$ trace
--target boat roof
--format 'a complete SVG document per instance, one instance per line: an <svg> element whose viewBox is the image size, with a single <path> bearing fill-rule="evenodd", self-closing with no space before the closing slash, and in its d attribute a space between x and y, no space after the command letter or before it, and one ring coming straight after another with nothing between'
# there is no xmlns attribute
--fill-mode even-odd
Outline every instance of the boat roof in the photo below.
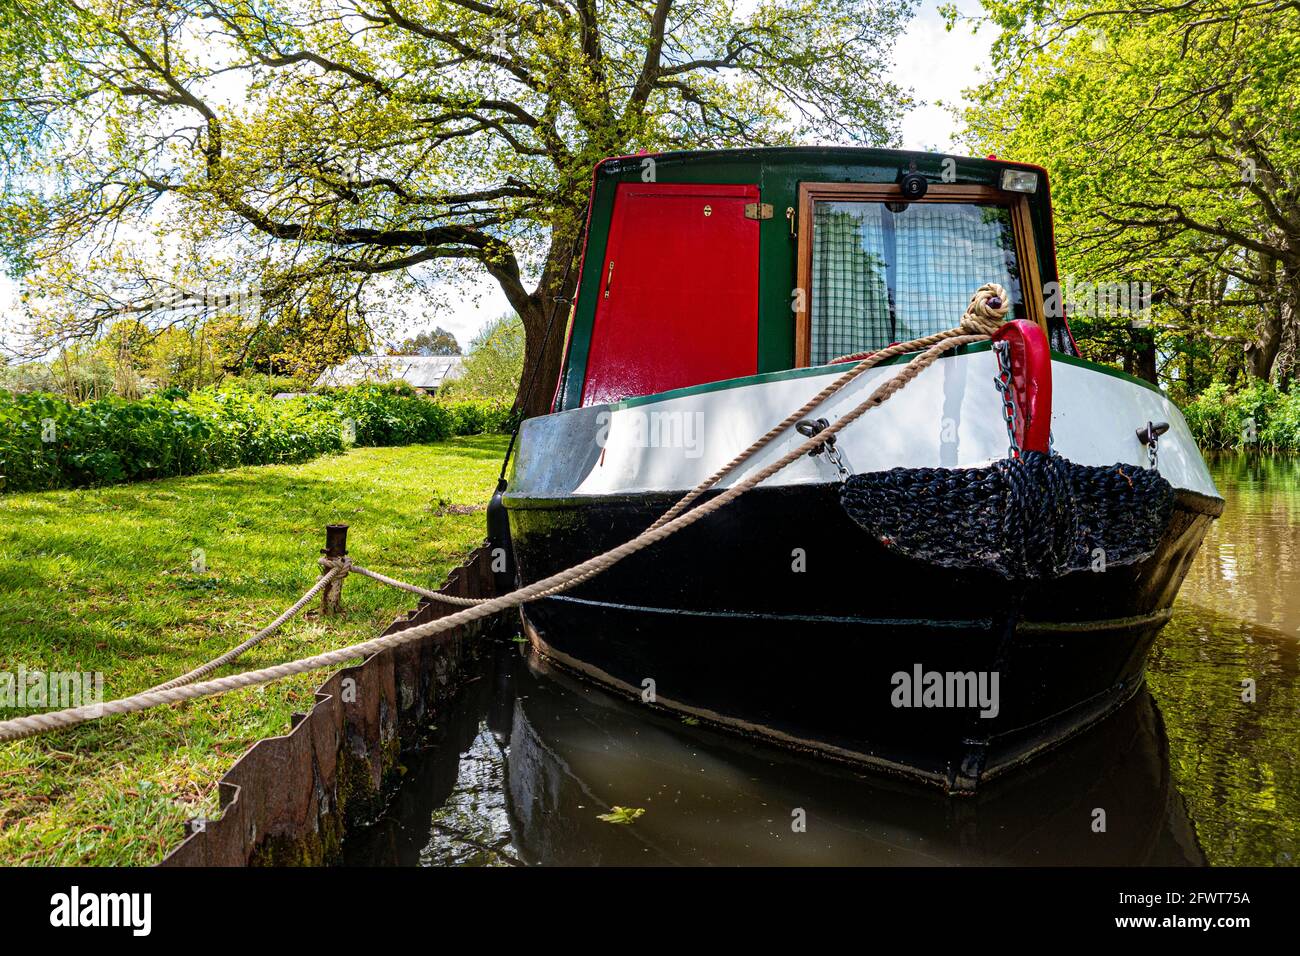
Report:
<svg viewBox="0 0 1300 956"><path fill-rule="evenodd" d="M919 171L925 172L927 166L941 167L944 159L951 159L962 168L984 168L988 170L1019 168L1039 172L1046 184L1047 171L1039 165L1000 158L996 156L976 157L950 152L921 151L890 148L829 145L771 146L690 150L644 151L639 153L606 157L596 164L596 174L618 172L625 163L631 162L639 167L640 161L648 157L660 161L678 163L714 162L739 164L777 162L797 162L832 165L840 162L858 169L865 166L886 165L891 174L901 166L916 161Z"/></svg>

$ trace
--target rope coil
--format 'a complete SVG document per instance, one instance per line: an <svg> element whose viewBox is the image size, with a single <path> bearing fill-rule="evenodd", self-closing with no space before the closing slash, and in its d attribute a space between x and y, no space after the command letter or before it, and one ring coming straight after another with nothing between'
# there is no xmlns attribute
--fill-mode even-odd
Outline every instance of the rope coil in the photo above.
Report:
<svg viewBox="0 0 1300 956"><path fill-rule="evenodd" d="M640 535L608 551L507 594L485 599L460 598L423 589L357 566L348 557L320 559L325 572L308 593L272 625L238 647L179 678L134 695L103 703L0 721L0 742L17 740L107 716L137 712L162 705L221 694L344 663L447 631L571 588L713 513L818 447L873 408L883 404L948 351L967 344L988 340L1008 311L1005 289L991 282L976 290L958 327L869 354L685 496ZM463 610L395 633L274 666L195 683L274 632L338 574L356 573L437 601L464 606ZM867 370L892 357L924 348L922 352L850 411L773 462L693 509L689 506L717 482Z"/></svg>

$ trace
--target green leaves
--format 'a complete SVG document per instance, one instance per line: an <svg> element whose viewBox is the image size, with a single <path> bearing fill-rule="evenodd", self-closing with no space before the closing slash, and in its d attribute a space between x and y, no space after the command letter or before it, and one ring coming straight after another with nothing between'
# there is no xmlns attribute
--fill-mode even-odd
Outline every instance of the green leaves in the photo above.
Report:
<svg viewBox="0 0 1300 956"><path fill-rule="evenodd" d="M598 819L604 822L622 825L629 825L642 816L646 811L642 808L627 808L619 806L613 806L610 813L598 815Z"/></svg>
<svg viewBox="0 0 1300 956"><path fill-rule="evenodd" d="M344 449L346 432L361 446L392 446L439 441L452 436L505 430L511 422L509 404L466 401L442 404L389 386L367 385L282 401L234 388L200 390L187 397L165 398L155 396L137 401L107 398L76 405L47 394L16 395L0 389L0 492L100 485L205 472L243 465L299 463Z"/></svg>
<svg viewBox="0 0 1300 956"><path fill-rule="evenodd" d="M472 341L462 377L448 383L444 388L445 394L499 403L511 403L520 386L525 354L525 334L523 323L514 314L507 314L486 326Z"/></svg>
<svg viewBox="0 0 1300 956"><path fill-rule="evenodd" d="M1257 381L1235 393L1224 383L1214 383L1184 409L1185 417L1195 439L1203 448L1228 448L1290 453L1300 452L1300 391L1282 392L1270 383Z"/></svg>
<svg viewBox="0 0 1300 956"><path fill-rule="evenodd" d="M1196 0L1163 8L1092 0L985 0L987 16L1003 30L993 50L994 75L974 92L975 105L967 112L967 140L975 151L1043 164L1051 173L1061 273L1076 280L1150 282L1155 297L1149 324L1155 331L1164 380L1173 388L1193 393L1219 375L1288 378L1294 361L1281 343L1300 330L1300 132L1300 11L1293 4L1261 5L1245 0ZM1079 316L1075 334L1086 354L1105 361L1132 363L1136 341L1126 316Z"/></svg>

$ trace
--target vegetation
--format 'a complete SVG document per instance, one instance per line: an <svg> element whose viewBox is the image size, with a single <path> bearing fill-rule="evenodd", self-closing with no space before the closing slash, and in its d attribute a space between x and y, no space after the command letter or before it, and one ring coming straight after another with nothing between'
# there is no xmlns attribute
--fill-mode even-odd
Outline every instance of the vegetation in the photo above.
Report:
<svg viewBox="0 0 1300 956"><path fill-rule="evenodd" d="M529 366L539 365L544 382L557 378L561 337L552 335L545 357L537 353L556 299L569 297L576 276L565 271L581 224L593 165L604 157L661 149L758 145L834 137L853 142L889 142L907 98L884 79L891 44L910 13L912 0L772 0L742 9L727 0L631 0L622 4L470 3L441 0L215 0L199 4L143 0L45 0L28 15L54 25L47 69L36 75L18 54L0 57L0 86L17 91L6 107L23 120L13 137L39 127L41 150L9 155L16 171L0 199L0 218L17 225L0 238L12 267L26 277L38 331L63 341L123 314L155 316L209 306L212 293L256 286L257 315L245 315L253 332L289 321L297 347L323 341L299 330L306 317L339 339L369 337L376 325L443 280L457 285L471 273L494 279L525 326Z"/></svg>
<svg viewBox="0 0 1300 956"><path fill-rule="evenodd" d="M974 153L1042 164L1052 177L1060 269L1070 282L1148 283L1151 309L1069 309L1078 345L1090 356L1168 385L1173 396L1186 401L1218 381L1236 389L1255 379L1287 387L1295 377L1300 327L1300 67L1300 9L1293 3L1258 3L1251 0L1196 0L1168 5L1103 0L984 0L985 12L1002 33L992 49L990 77L977 89L966 117L966 139Z"/></svg>
<svg viewBox="0 0 1300 956"><path fill-rule="evenodd" d="M1194 435L1202 448L1229 448L1275 452L1300 452L1300 389L1284 392L1267 382L1256 382L1235 392L1222 382L1211 385L1193 401L1184 407L1185 416Z"/></svg>
<svg viewBox="0 0 1300 956"><path fill-rule="evenodd" d="M0 387L19 392L40 391L55 392L76 403L106 397L138 398L149 392L174 388L193 390L238 379L242 386L265 392L267 383L275 384L272 391L299 391L310 387L324 367L349 357L352 344L325 340L298 348L281 338L289 332L283 324L250 342L243 341L236 320L217 315L189 325L179 324L154 329L135 319L116 322L96 338L64 345L50 359L0 365ZM303 336L315 336L318 330L302 329Z"/></svg>
<svg viewBox="0 0 1300 956"><path fill-rule="evenodd" d="M645 813L645 808L628 808L615 805L611 809L610 813L596 815L598 819L604 822L623 825L629 825L633 823Z"/></svg>
<svg viewBox="0 0 1300 956"><path fill-rule="evenodd" d="M7 172L21 167L25 161L30 160L39 146L43 129L39 114L25 108L24 99L40 96L48 80L47 64L56 63L71 31L71 8L60 0L5 0L0 6L0 87L5 92L0 98L0 186Z"/></svg>
<svg viewBox="0 0 1300 956"><path fill-rule="evenodd" d="M470 351L465 360L465 373L463 377L448 384L444 390L443 395L495 402L513 402L520 387L524 367L525 333L523 323L514 314L507 314L484 328L471 342Z"/></svg>
<svg viewBox="0 0 1300 956"><path fill-rule="evenodd" d="M471 401L444 403L418 396L408 385L362 385L282 401L238 388L165 393L134 401L111 397L76 405L46 393L15 395L0 390L0 492L98 485L199 473L245 465L301 462L353 446L390 446L437 441L453 436L505 430L510 422L509 404Z"/></svg>
<svg viewBox="0 0 1300 956"><path fill-rule="evenodd" d="M283 611L315 580L324 524L350 522L349 548L360 562L422 586L436 587L483 537L483 507L492 493L505 439L480 435L435 445L349 451L345 457L108 488L0 496L0 517L8 530L0 546L0 656L5 668L103 672L106 698L138 692L194 667L235 645ZM7 864L151 864L181 840L185 820L217 815L216 781L253 742L286 731L291 712L308 710L326 671L217 697L98 722L0 747L0 859ZM373 637L413 604L412 596L354 577L345 584L343 617L322 619L309 610L223 673L265 666ZM197 547L205 552L207 570L194 572L190 557Z"/></svg>
<svg viewBox="0 0 1300 956"><path fill-rule="evenodd" d="M453 333L437 326L434 330L421 332L403 341L396 349L390 350L390 354L403 355L436 356L461 356L461 349Z"/></svg>

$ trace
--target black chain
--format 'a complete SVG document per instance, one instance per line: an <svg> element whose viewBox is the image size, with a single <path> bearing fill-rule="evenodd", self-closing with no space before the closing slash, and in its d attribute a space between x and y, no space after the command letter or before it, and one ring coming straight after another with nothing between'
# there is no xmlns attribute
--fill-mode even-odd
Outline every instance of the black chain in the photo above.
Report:
<svg viewBox="0 0 1300 956"><path fill-rule="evenodd" d="M1015 400L1012 379L1012 371L1009 342L1002 341L994 343L992 347L998 364L998 374L995 378L995 386L1001 396L1003 408L1003 415L1009 438L1008 458L1021 458L1021 450L1016 436L1019 417L1018 407Z"/></svg>

